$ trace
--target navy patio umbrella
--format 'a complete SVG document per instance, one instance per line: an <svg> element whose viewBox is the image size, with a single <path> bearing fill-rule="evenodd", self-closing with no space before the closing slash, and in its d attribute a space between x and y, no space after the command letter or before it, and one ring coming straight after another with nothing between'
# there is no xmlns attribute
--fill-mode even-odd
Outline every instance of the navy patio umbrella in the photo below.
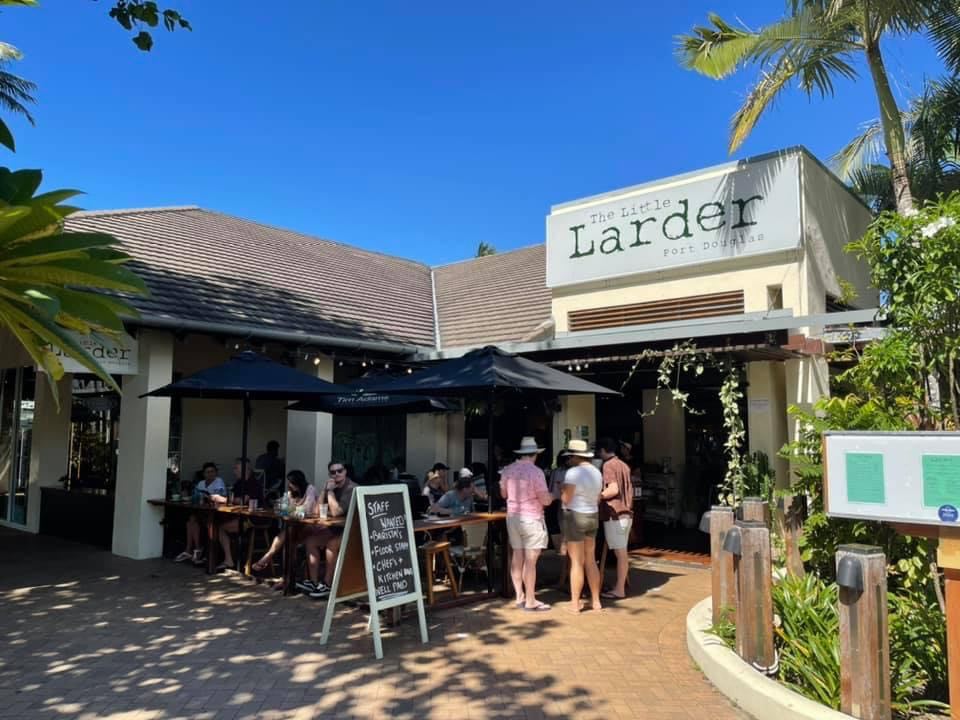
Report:
<svg viewBox="0 0 960 720"><path fill-rule="evenodd" d="M240 475L245 477L250 406L251 399L274 400L309 400L328 395L348 393L349 389L344 386L325 381L251 351L244 351L234 356L225 363L202 371L151 391L141 396L222 399L238 399L243 401L242 446L241 456L244 460Z"/></svg>
<svg viewBox="0 0 960 720"><path fill-rule="evenodd" d="M547 395L586 394L603 395L620 395L616 391L555 369L551 367L504 351L494 346L486 346L459 357L441 361L420 371L375 385L377 390L382 393L474 398L486 400L488 421L488 470L490 477L491 500L498 484L494 452L494 430L493 407L497 395L512 391L524 391Z"/></svg>

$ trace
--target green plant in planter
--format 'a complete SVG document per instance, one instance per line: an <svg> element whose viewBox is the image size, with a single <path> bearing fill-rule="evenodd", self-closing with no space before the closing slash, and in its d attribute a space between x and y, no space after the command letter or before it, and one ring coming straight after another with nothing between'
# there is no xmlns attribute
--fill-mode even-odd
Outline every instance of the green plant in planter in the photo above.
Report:
<svg viewBox="0 0 960 720"><path fill-rule="evenodd" d="M757 451L744 458L742 467L743 483L743 497L758 497L773 505L775 496L776 478L767 455L761 451Z"/></svg>

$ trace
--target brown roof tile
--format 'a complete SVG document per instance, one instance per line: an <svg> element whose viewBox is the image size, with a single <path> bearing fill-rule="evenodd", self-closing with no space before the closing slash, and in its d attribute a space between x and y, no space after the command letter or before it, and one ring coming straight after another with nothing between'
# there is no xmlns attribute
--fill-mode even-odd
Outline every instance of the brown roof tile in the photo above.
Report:
<svg viewBox="0 0 960 720"><path fill-rule="evenodd" d="M118 238L134 259L131 265L146 281L152 295L133 301L143 315L207 321L224 325L241 324L312 333L393 341L429 346L435 345L430 270L426 265L325 240L194 207L78 213L68 218L67 230L109 232Z"/></svg>
<svg viewBox="0 0 960 720"><path fill-rule="evenodd" d="M434 268L435 286L442 348L520 340L529 335L551 317L551 296L545 282L545 245L540 245L501 253Z"/></svg>

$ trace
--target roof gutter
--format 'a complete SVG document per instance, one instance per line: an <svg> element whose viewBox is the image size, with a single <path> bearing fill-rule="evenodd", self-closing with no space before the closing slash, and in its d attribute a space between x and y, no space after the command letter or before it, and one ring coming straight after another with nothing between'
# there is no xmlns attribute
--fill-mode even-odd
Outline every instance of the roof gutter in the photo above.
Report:
<svg viewBox="0 0 960 720"><path fill-rule="evenodd" d="M224 324L159 316L142 316L138 318L126 320L127 324L136 327L167 330L175 332L187 332L216 335L240 336L257 340L274 341L303 345L311 345L399 355L429 354L436 351L431 347L394 342L366 340L346 337L266 328L259 326L240 324Z"/></svg>

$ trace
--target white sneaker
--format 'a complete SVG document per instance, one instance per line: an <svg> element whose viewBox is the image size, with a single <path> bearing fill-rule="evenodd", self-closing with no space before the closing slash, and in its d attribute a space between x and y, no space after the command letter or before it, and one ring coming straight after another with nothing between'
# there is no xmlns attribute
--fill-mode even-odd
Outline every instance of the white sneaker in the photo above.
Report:
<svg viewBox="0 0 960 720"><path fill-rule="evenodd" d="M189 560L194 557L193 554L184 551L179 554L174 558L174 562L181 563Z"/></svg>

